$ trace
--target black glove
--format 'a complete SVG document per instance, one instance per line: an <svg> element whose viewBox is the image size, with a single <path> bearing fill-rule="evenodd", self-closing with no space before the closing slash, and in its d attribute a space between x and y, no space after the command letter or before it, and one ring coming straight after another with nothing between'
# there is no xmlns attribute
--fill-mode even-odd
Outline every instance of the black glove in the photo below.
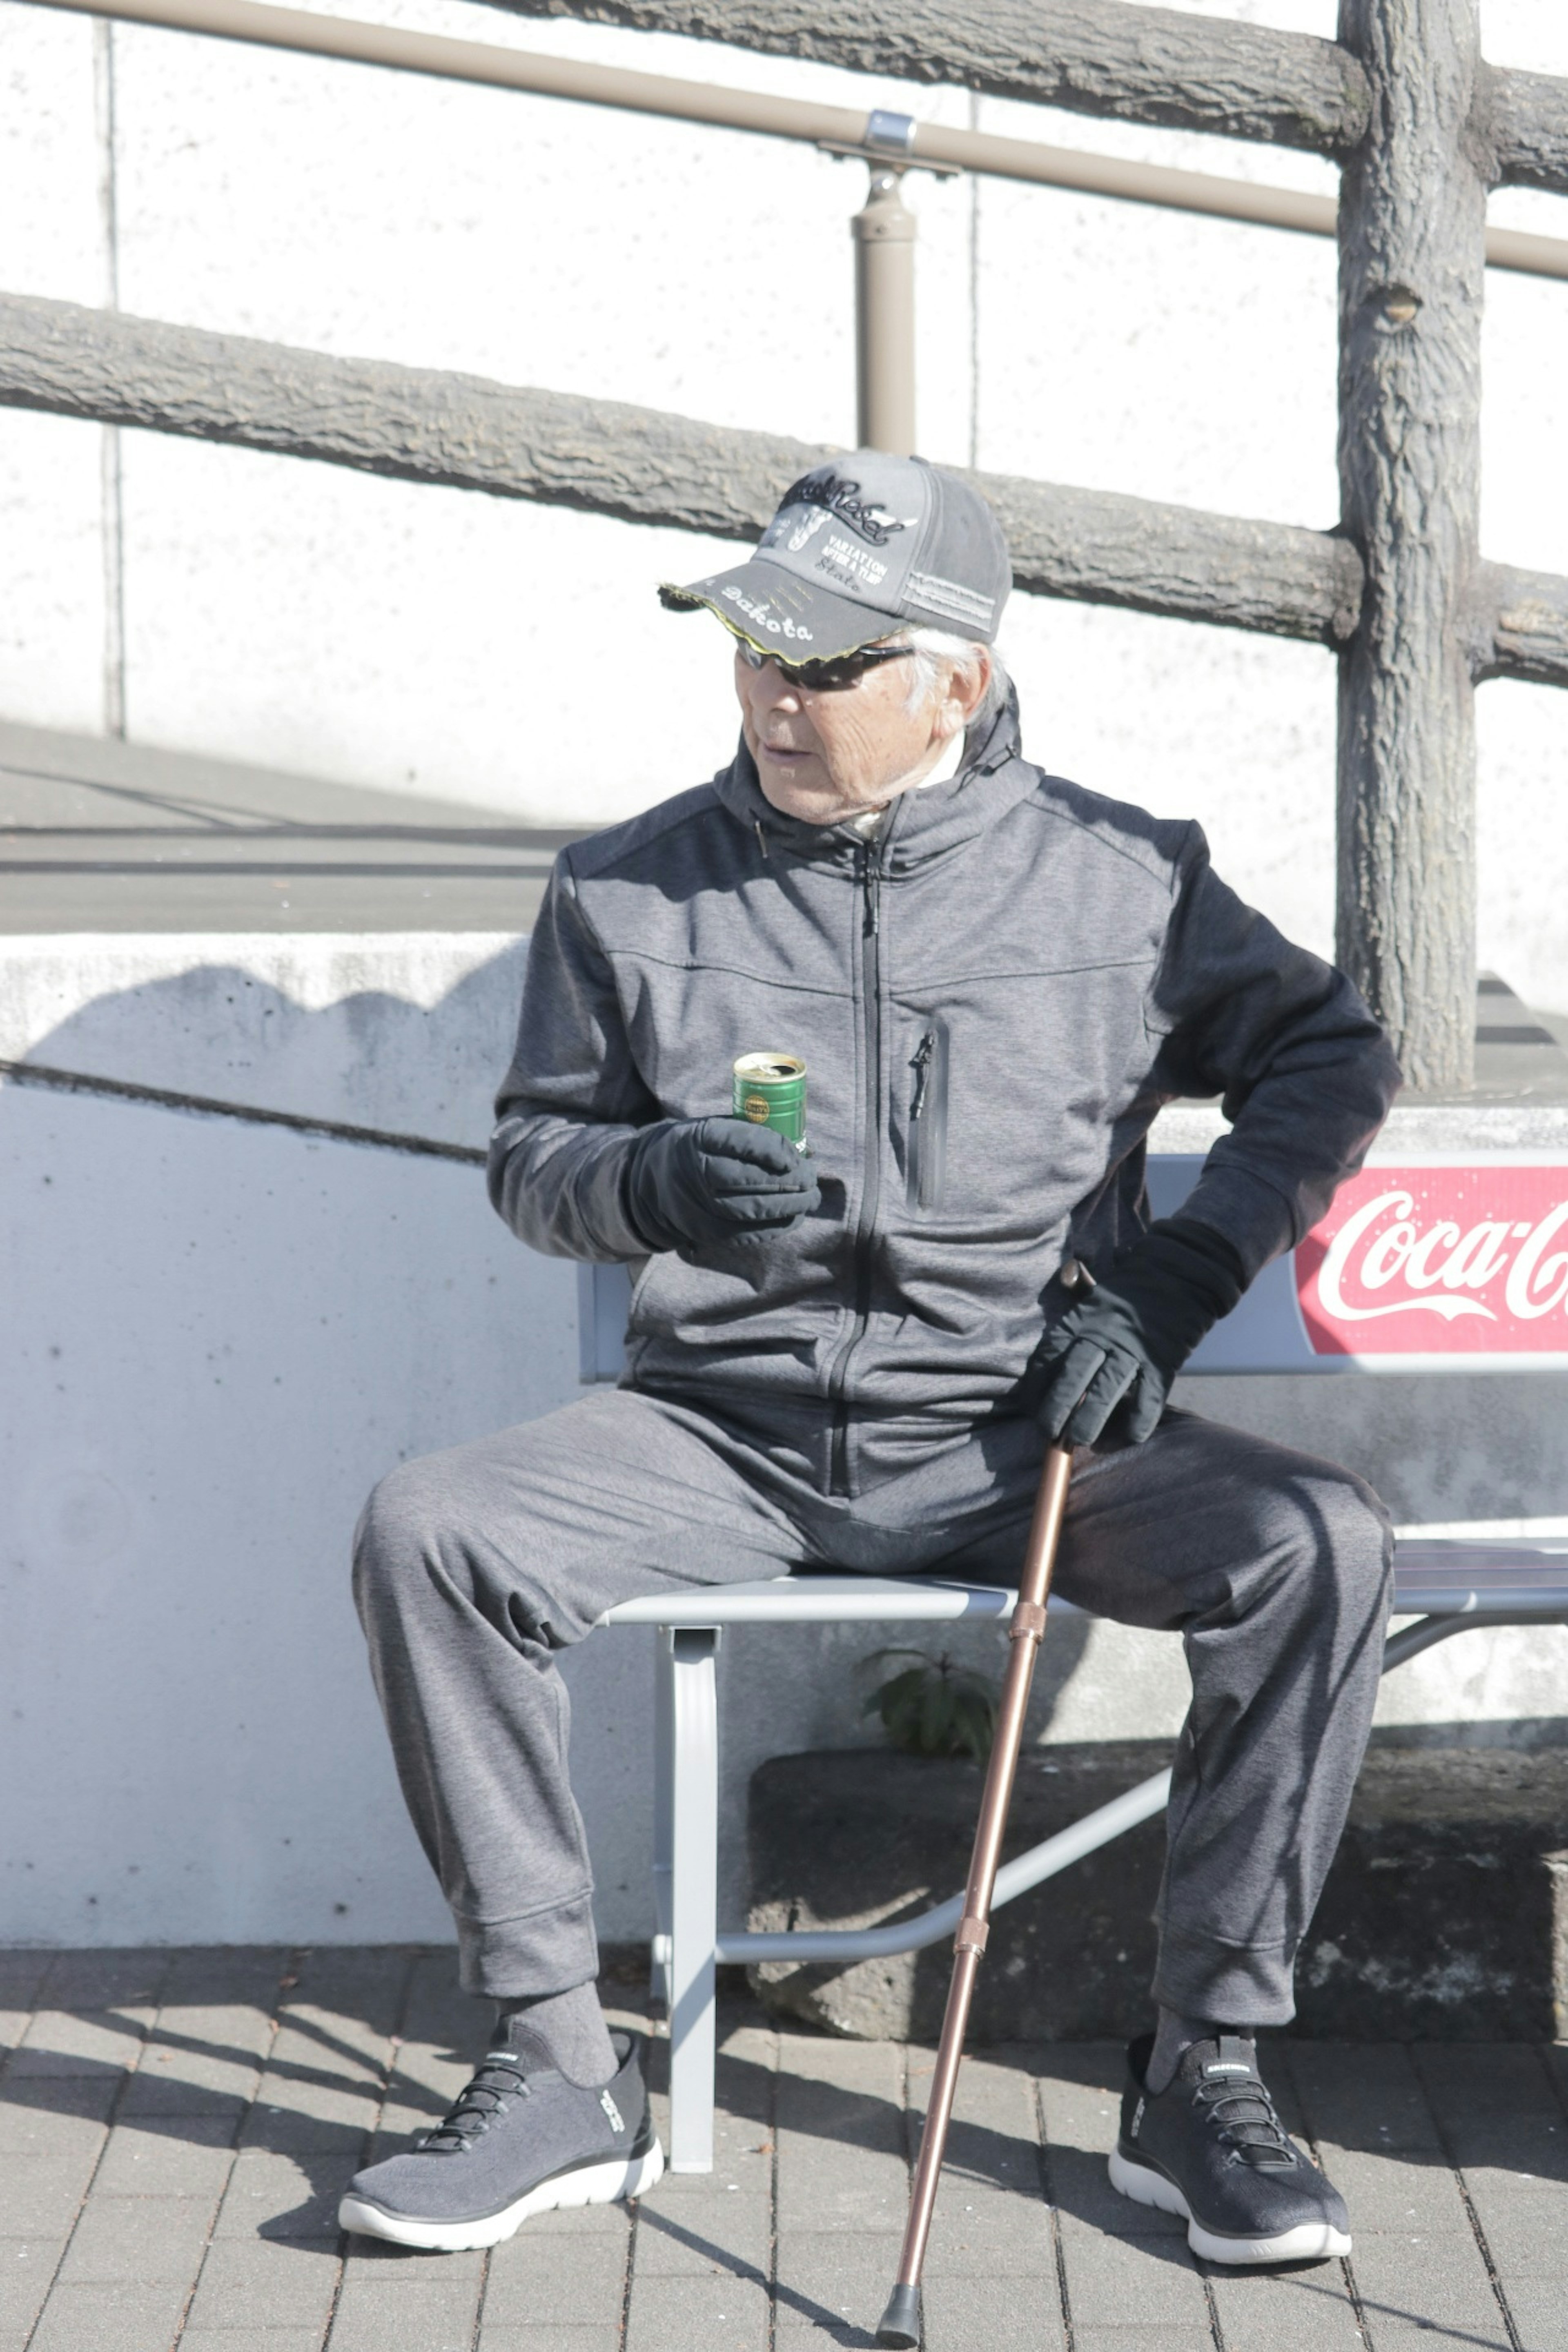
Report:
<svg viewBox="0 0 1568 2352"><path fill-rule="evenodd" d="M821 1205L811 1161L774 1129L734 1118L712 1117L657 1126L641 1138L631 1154L626 1181L630 1220L654 1250L689 1250L723 1242L763 1238L794 1224Z"/></svg>
<svg viewBox="0 0 1568 2352"><path fill-rule="evenodd" d="M1039 1354L1047 1374L1037 1416L1049 1442L1093 1446L1109 1430L1112 1439L1137 1445L1148 1438L1158 1424L1171 1383L1185 1360L1214 1324L1235 1307L1247 1286L1245 1269L1236 1250L1222 1235L1196 1220L1179 1216L1154 1223L1093 1290L1049 1330Z"/></svg>

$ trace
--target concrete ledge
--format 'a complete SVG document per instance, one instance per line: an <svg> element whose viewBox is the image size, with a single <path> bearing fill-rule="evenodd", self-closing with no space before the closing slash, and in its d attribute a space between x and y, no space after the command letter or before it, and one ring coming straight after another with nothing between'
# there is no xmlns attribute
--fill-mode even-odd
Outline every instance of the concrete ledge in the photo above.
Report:
<svg viewBox="0 0 1568 2352"><path fill-rule="evenodd" d="M1552 2040L1568 2019L1568 1751L1379 1747L1367 1759L1343 1842L1298 1969L1298 2033L1350 2040ZM777 1757L752 1775L750 1802L753 1930L879 1925L915 1914L963 1885L982 1781L977 1767L857 1749ZM1148 2023L1155 1941L1151 1918L1163 1856L1163 1825L1157 1819L997 1913L973 2013L974 2041L1089 2040L1128 2034ZM935 2040L948 1985L952 1957L948 1946L847 1968L766 1963L752 1979L769 2010L854 2038ZM1158 1740L1057 1745L1026 1757L1020 1769L1005 1853L1020 1853L1163 1767L1170 1748Z"/></svg>

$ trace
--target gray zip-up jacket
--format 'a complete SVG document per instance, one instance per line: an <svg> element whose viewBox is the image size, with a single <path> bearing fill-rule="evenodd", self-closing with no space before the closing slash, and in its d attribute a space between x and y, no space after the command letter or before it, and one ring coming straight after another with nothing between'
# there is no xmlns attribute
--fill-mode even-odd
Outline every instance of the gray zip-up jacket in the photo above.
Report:
<svg viewBox="0 0 1568 2352"><path fill-rule="evenodd" d="M532 938L515 1057L500 1092L489 1171L491 1199L516 1233L541 1251L584 1259L636 1262L627 1374L636 1386L793 1417L796 1406L867 1434L874 1423L951 1424L1026 1405L1041 1333L1069 1304L1056 1274L1068 1254L1102 1271L1144 1223L1144 1137L1163 1102L1220 1094L1232 1128L1215 1146L1186 1210L1231 1241L1250 1275L1300 1237L1363 1158L1399 1082L1385 1036L1345 977L1285 939L1215 877L1196 824L1161 820L1043 772L1019 755L1016 705L975 736L953 781L897 798L877 840L793 821L766 802L746 751L712 780L560 855ZM820 1213L770 1238L653 1256L629 1216L624 1182L634 1138L651 1122L729 1114L733 1059L766 1048L804 1056ZM838 1476L852 1494L861 1481L840 1443Z"/></svg>

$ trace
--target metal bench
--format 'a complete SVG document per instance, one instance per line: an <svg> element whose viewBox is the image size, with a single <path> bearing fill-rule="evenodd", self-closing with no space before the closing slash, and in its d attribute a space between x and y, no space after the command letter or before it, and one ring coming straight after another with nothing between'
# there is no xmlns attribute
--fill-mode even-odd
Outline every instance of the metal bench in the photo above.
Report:
<svg viewBox="0 0 1568 2352"><path fill-rule="evenodd" d="M1193 1374L1426 1372L1563 1369L1568 1363L1568 1179L1556 1154L1383 1157L1342 1190L1330 1214L1299 1251L1269 1266L1233 1315L1210 1335L1186 1369ZM671 2045L670 2165L679 2172L711 2168L715 1972L718 1963L787 1958L852 1961L921 1948L953 1932L961 1912L958 1895L911 1920L869 1930L755 1933L719 1927L716 1906L719 1809L715 1657L724 1625L1004 1618L1016 1596L996 1587L811 1574L635 1600L608 1612L604 1622L658 1626L654 1980L668 2011ZM1384 1673L1453 1635L1487 1627L1568 1622L1568 1539L1533 1544L1408 1538L1396 1546L1394 1614L1415 1619L1387 1641ZM994 1899L1008 1902L1162 1809L1170 1783L1164 1771L1005 1865ZM619 1366L627 1297L623 1268L581 1268L584 1378L614 1377ZM1172 1213L1194 1181L1203 1154L1184 1151L1150 1159L1150 1193L1154 1214Z"/></svg>

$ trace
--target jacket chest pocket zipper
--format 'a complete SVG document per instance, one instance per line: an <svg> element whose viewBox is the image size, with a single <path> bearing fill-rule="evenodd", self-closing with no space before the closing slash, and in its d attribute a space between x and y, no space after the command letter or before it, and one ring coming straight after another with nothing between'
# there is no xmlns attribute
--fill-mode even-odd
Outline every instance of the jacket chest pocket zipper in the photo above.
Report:
<svg viewBox="0 0 1568 2352"><path fill-rule="evenodd" d="M949 1040L945 1024L934 1017L921 1035L909 1063L912 1076L908 1116L907 1204L927 1212L941 1205L944 1185L947 1130Z"/></svg>

